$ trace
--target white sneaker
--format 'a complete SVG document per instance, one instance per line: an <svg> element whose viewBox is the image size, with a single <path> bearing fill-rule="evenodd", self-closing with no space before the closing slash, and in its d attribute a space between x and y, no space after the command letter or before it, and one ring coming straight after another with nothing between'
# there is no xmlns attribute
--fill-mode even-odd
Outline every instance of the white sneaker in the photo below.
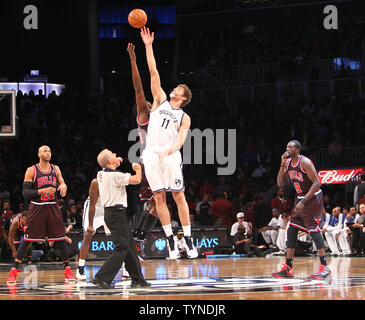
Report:
<svg viewBox="0 0 365 320"><path fill-rule="evenodd" d="M179 254L178 250L175 248L177 248L173 234L167 238L168 242L168 245L169 257L165 259L170 260L176 260L178 258Z"/></svg>
<svg viewBox="0 0 365 320"><path fill-rule="evenodd" d="M193 240L191 236L184 236L184 237L187 247L188 250L187 251L188 258L193 259L198 257L198 252L196 248L193 243Z"/></svg>
<svg viewBox="0 0 365 320"><path fill-rule="evenodd" d="M79 271L79 269L77 269L76 276L77 280L86 280L86 278L87 278L85 274L82 275Z"/></svg>

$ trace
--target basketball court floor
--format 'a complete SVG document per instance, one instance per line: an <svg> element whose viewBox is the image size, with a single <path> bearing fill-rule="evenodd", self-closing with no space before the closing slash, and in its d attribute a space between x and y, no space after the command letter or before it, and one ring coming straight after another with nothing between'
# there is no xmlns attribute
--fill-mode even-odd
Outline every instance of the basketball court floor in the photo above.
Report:
<svg viewBox="0 0 365 320"><path fill-rule="evenodd" d="M87 281L79 281L75 283L64 283L63 267L61 263L36 263L30 266L22 266L22 270L18 275L17 283L13 285L7 285L6 281L11 264L0 264L0 300L182 300L281 300L365 300L365 258L355 257L344 257L328 258L328 263L332 273L331 279L323 281L315 280L308 277L319 269L319 261L317 257L295 257L294 266L295 277L291 279L280 279L271 277L271 273L279 270L284 262L284 257L271 257L269 258L202 258L191 260L170 261L163 259L147 260L141 263L143 275L152 284L152 288L129 288L130 280L123 278L121 270L114 281L114 289L106 290L97 287L90 282L103 263L103 261L88 261L86 268ZM71 263L72 269L76 273L76 263Z"/></svg>

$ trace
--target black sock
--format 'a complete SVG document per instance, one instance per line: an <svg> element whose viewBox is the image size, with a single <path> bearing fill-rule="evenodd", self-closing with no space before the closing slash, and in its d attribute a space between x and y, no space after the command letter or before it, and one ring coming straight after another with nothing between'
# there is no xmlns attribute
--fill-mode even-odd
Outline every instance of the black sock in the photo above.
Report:
<svg viewBox="0 0 365 320"><path fill-rule="evenodd" d="M22 262L19 262L15 261L13 267L14 268L18 269L21 263Z"/></svg>
<svg viewBox="0 0 365 320"><path fill-rule="evenodd" d="M291 259L287 258L286 260L286 264L292 268L293 264L293 259Z"/></svg>
<svg viewBox="0 0 365 320"><path fill-rule="evenodd" d="M144 237L145 238L148 233L154 228L159 218L151 214L148 214L145 218L144 223L141 229L143 231Z"/></svg>
<svg viewBox="0 0 365 320"><path fill-rule="evenodd" d="M79 270L79 272L82 276L84 273L84 266L79 266L78 268Z"/></svg>
<svg viewBox="0 0 365 320"><path fill-rule="evenodd" d="M64 267L65 268L69 267L69 261L63 261Z"/></svg>
<svg viewBox="0 0 365 320"><path fill-rule="evenodd" d="M134 237L138 237L139 236L143 226L145 222L146 217L150 214L148 210L144 210L142 213L138 222L135 230L133 234Z"/></svg>
<svg viewBox="0 0 365 320"><path fill-rule="evenodd" d="M320 256L319 259L320 257L320 261L322 265L327 265L326 258L326 256Z"/></svg>

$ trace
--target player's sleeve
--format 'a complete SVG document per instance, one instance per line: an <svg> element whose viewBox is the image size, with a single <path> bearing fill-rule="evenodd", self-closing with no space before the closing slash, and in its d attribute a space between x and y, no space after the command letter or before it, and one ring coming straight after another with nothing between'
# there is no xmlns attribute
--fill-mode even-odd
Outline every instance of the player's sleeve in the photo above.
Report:
<svg viewBox="0 0 365 320"><path fill-rule="evenodd" d="M130 173L123 173L121 172L117 174L115 180L116 178L116 183L118 186L122 186L127 185L129 184L129 180L131 175Z"/></svg>

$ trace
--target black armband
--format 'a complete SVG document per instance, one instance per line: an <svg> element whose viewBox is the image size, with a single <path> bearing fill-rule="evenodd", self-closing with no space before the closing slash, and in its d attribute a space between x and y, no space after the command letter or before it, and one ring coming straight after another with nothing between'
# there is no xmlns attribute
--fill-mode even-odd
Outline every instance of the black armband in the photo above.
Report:
<svg viewBox="0 0 365 320"><path fill-rule="evenodd" d="M34 183L30 182L27 181L23 183L23 188L22 193L25 199L28 200L34 198L38 196L38 191L32 187Z"/></svg>

